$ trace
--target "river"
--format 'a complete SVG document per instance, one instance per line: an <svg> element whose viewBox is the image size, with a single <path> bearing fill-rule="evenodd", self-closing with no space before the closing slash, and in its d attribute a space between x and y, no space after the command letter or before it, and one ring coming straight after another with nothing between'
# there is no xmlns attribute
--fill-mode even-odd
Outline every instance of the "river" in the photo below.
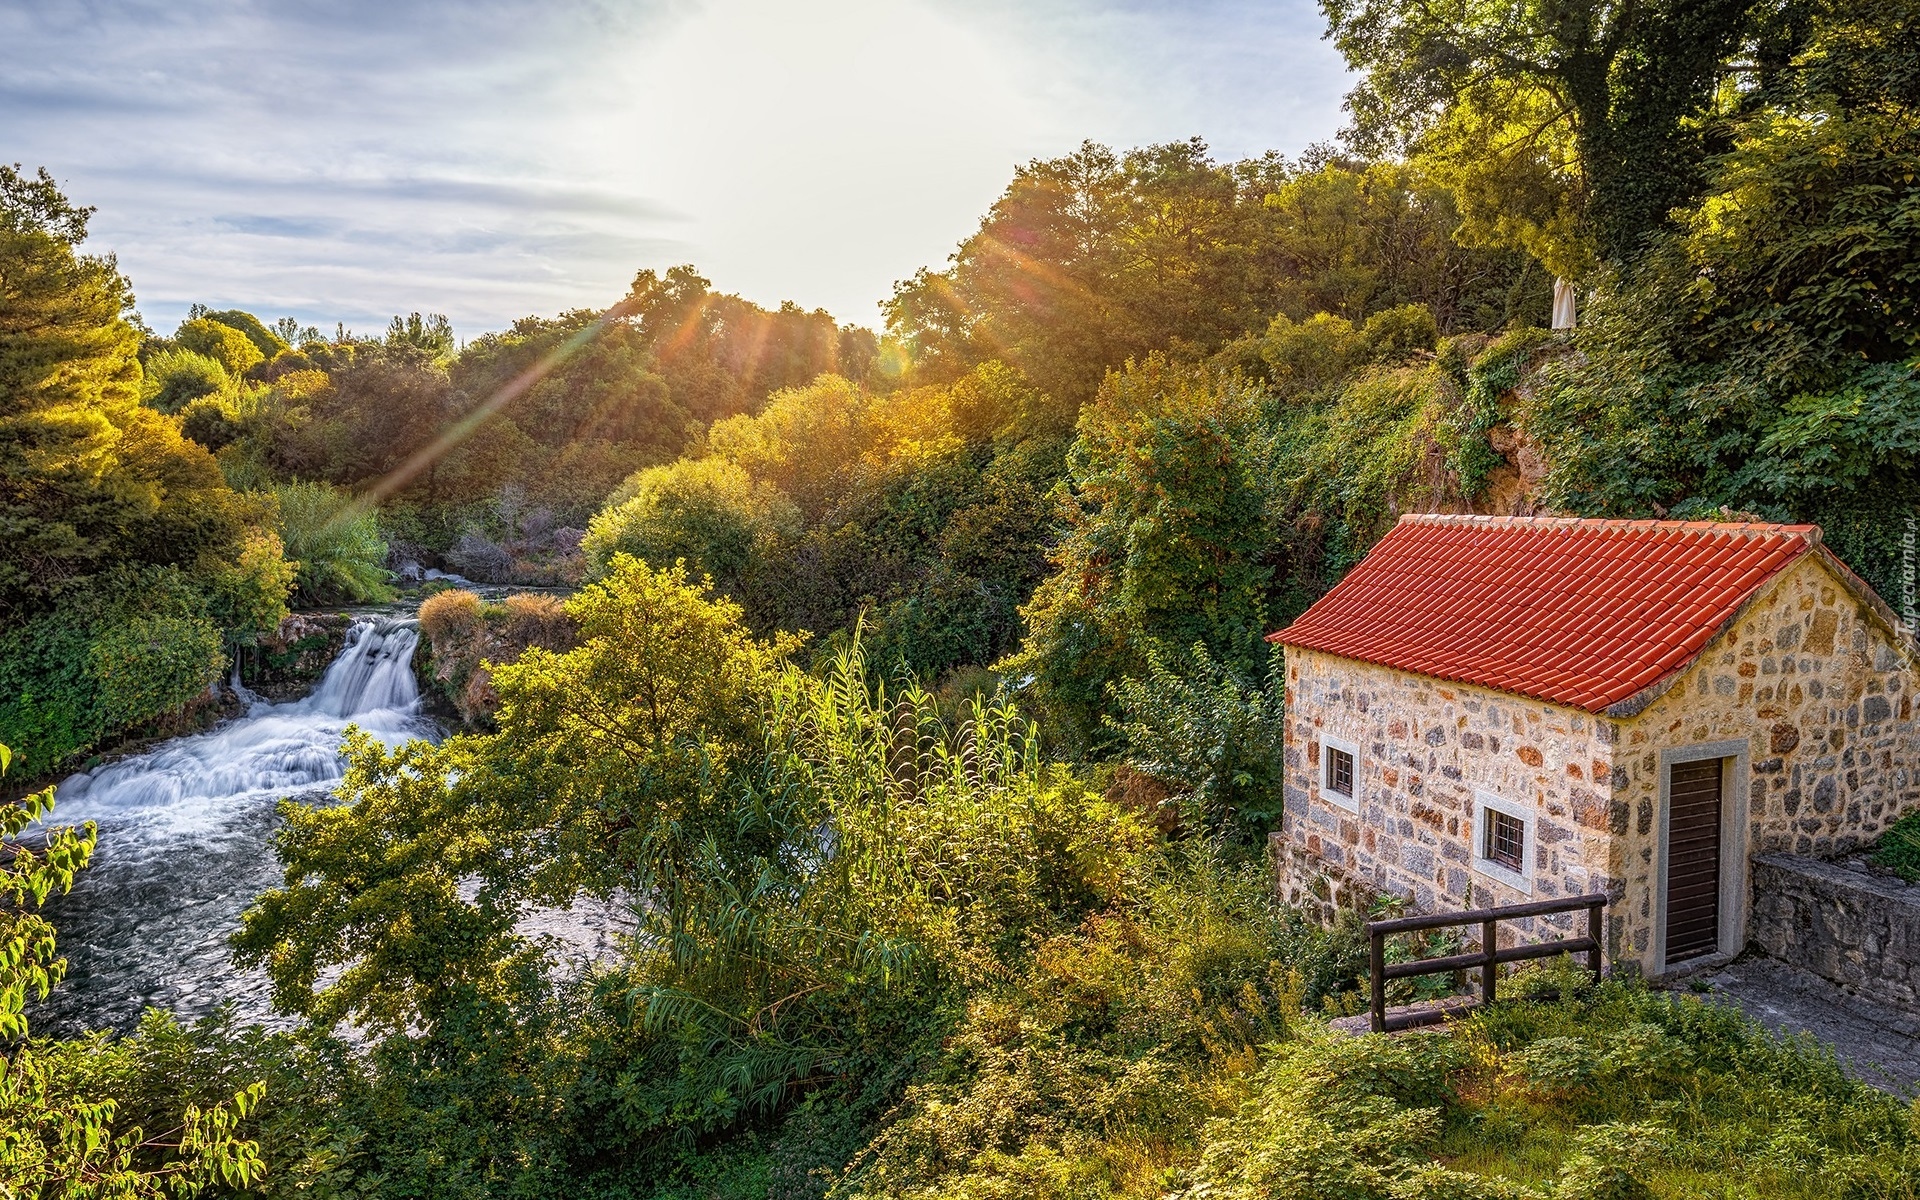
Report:
<svg viewBox="0 0 1920 1200"><path fill-rule="evenodd" d="M147 1007L160 1007L190 1021L230 1002L242 1023L284 1024L271 1010L265 974L233 967L226 942L252 898L283 880L272 846L280 798L326 804L346 765L338 750L347 727L356 726L392 747L414 738L438 739L444 732L424 713L411 662L420 635L413 620L380 615L355 621L338 656L308 697L274 705L249 694L235 679L230 685L247 705L245 714L206 732L185 736L65 780L57 789L53 823L97 822L100 834L95 855L70 892L46 904L70 971L48 1000L31 1005L28 1014L36 1035L67 1036L88 1029L131 1030ZM619 907L584 906L569 912L536 912L522 926L524 932L551 936L578 961L610 955L631 924Z"/></svg>

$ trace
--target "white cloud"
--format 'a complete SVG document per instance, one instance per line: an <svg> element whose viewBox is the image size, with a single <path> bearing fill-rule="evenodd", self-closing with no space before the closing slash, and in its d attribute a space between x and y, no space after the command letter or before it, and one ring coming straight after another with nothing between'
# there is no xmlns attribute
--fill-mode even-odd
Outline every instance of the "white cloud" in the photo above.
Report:
<svg viewBox="0 0 1920 1200"><path fill-rule="evenodd" d="M79 201L98 205L93 244L117 251L155 327L169 327L192 301L367 328L402 310L446 311L468 337L527 313L611 302L639 267L694 261L718 286L769 304L786 298L870 322L894 281L945 259L1025 158L1066 152L1086 136L1123 146L1203 134L1226 156L1298 148L1335 131L1342 78L1309 4L1180 6L1077 0L1039 7L999 0L715 0L708 3L284 4L227 0L166 4L98 1L76 6L0 7L0 119L7 158L50 167Z"/></svg>

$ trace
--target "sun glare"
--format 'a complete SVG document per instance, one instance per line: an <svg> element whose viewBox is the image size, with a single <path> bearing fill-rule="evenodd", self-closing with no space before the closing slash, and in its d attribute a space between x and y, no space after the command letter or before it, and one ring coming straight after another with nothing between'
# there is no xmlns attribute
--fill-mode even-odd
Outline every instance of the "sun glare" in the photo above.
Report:
<svg viewBox="0 0 1920 1200"><path fill-rule="evenodd" d="M1022 77L1016 49L994 45L978 31L924 4L784 4L763 0L727 0L601 53L579 85L593 100L578 109L598 114L575 129L568 152L639 194L657 196L688 217L680 233L706 271L744 293L775 296L822 243L859 247L862 257L884 256L899 279L924 263L928 244L951 244L967 232L1002 183L1008 165L1039 151L1054 135L1050 110L1036 95L1046 81ZM845 319L872 321L875 296L829 285L800 302L827 305Z"/></svg>

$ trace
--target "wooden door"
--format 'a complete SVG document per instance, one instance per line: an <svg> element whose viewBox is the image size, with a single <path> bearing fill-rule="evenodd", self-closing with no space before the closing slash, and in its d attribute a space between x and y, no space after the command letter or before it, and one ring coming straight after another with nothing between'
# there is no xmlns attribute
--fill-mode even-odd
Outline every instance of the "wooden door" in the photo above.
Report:
<svg viewBox="0 0 1920 1200"><path fill-rule="evenodd" d="M1719 948L1723 759L1714 758L1674 764L1670 767L1665 916L1665 960L1670 965L1717 952Z"/></svg>

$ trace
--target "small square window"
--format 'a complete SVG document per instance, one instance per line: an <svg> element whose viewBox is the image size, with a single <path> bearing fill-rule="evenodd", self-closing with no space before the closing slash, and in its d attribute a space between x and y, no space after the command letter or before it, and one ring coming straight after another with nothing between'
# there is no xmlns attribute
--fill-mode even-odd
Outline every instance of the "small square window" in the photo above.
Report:
<svg viewBox="0 0 1920 1200"><path fill-rule="evenodd" d="M1525 822L1505 812L1490 811L1486 827L1485 858L1517 872L1524 870Z"/></svg>
<svg viewBox="0 0 1920 1200"><path fill-rule="evenodd" d="M1360 764L1357 745L1342 739L1322 737L1320 781L1322 798L1328 802L1352 812L1358 812L1358 791L1360 780Z"/></svg>
<svg viewBox="0 0 1920 1200"><path fill-rule="evenodd" d="M1351 798L1353 793L1353 757L1349 752L1337 748L1329 747L1328 752L1327 786L1330 791L1347 798Z"/></svg>
<svg viewBox="0 0 1920 1200"><path fill-rule="evenodd" d="M1529 844L1529 834L1534 814L1530 808L1488 793L1480 792L1476 794L1476 809L1472 866L1477 873L1528 894L1533 890L1532 848Z"/></svg>

